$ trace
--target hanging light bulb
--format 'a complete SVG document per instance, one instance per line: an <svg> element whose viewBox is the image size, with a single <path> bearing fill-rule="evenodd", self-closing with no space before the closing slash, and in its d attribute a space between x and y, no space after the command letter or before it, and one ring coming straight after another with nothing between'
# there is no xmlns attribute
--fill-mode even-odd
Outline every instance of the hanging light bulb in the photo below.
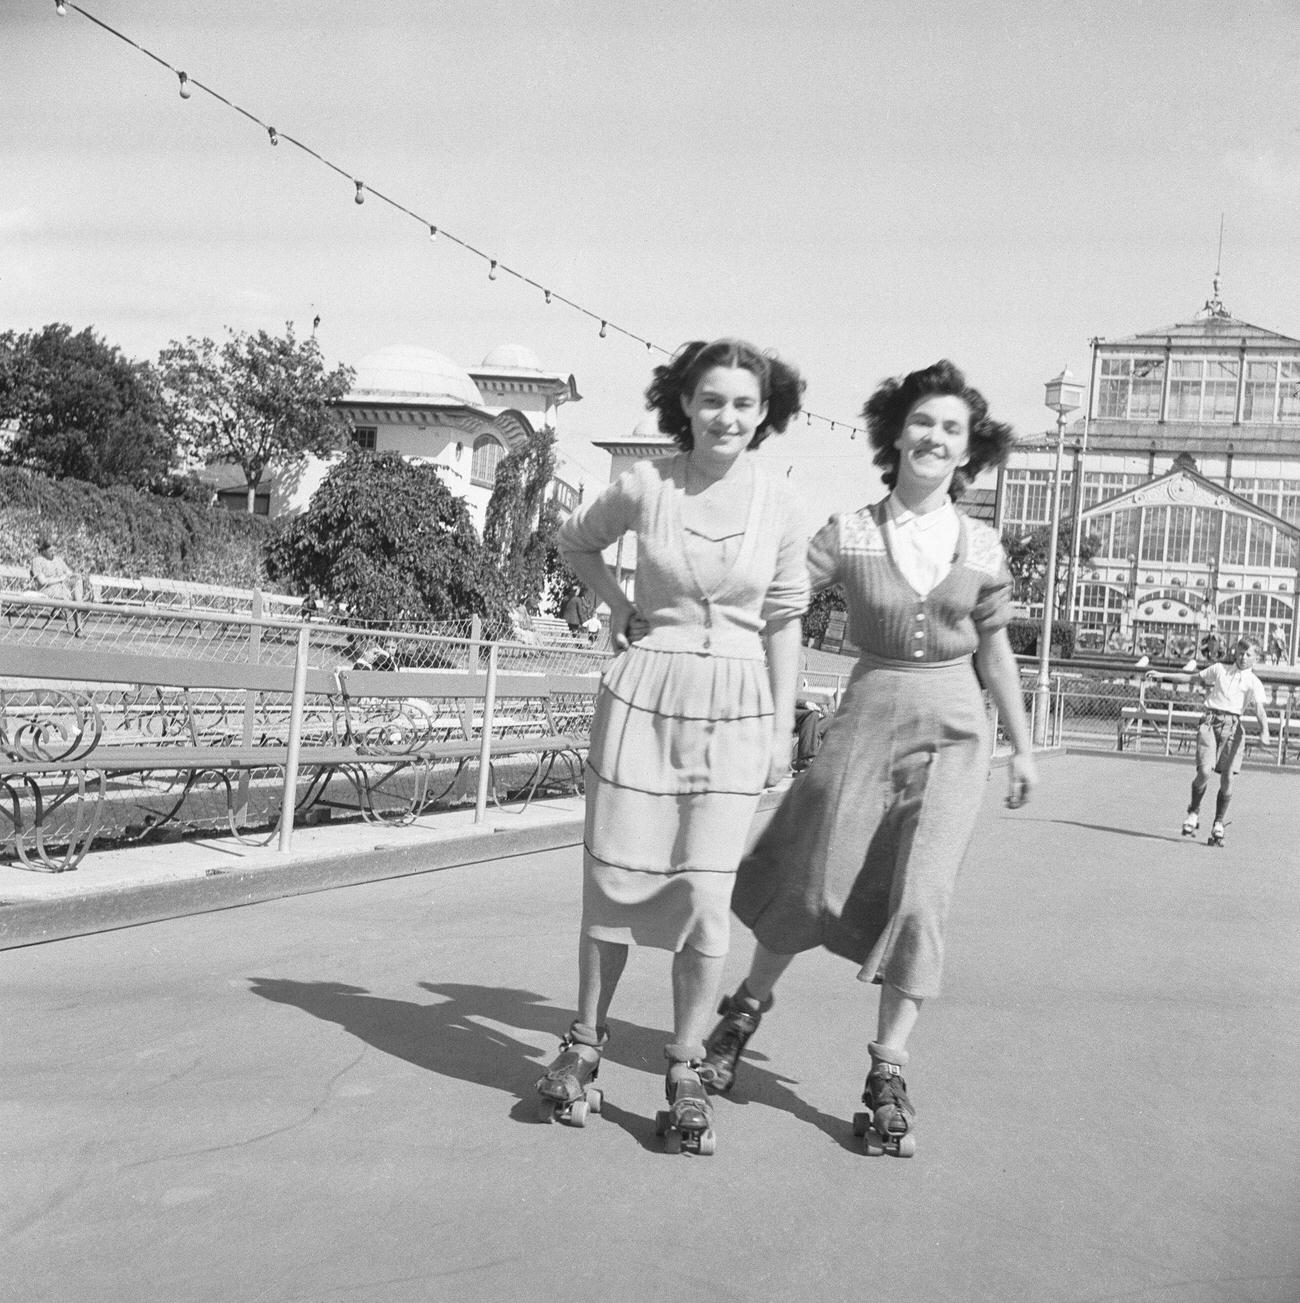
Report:
<svg viewBox="0 0 1300 1303"><path fill-rule="evenodd" d="M178 72L179 88L180 98L187 99L191 97L191 91L188 77L185 71Z"/></svg>
<svg viewBox="0 0 1300 1303"><path fill-rule="evenodd" d="M268 128L268 134L271 146L278 146L279 140L278 134L276 129L273 125Z"/></svg>
<svg viewBox="0 0 1300 1303"><path fill-rule="evenodd" d="M355 199L355 203L360 205L364 203L364 182L360 180L355 180L354 183L356 188Z"/></svg>
<svg viewBox="0 0 1300 1303"><path fill-rule="evenodd" d="M55 5L56 13L61 16L66 16L66 5L63 0L55 0Z"/></svg>
<svg viewBox="0 0 1300 1303"><path fill-rule="evenodd" d="M552 301L552 291L549 289L544 289L544 299L546 305L550 305Z"/></svg>
<svg viewBox="0 0 1300 1303"><path fill-rule="evenodd" d="M489 277L490 280L497 280L496 270L498 265L497 260L490 260Z"/></svg>
<svg viewBox="0 0 1300 1303"><path fill-rule="evenodd" d="M812 418L811 413L807 412L805 413L806 419L806 423L810 428L812 424Z"/></svg>
<svg viewBox="0 0 1300 1303"><path fill-rule="evenodd" d="M438 234L438 230L437 226L431 224L429 227L429 237L431 241L436 241Z"/></svg>
<svg viewBox="0 0 1300 1303"><path fill-rule="evenodd" d="M652 346L651 342L647 340L645 344L647 351L652 351Z"/></svg>
<svg viewBox="0 0 1300 1303"><path fill-rule="evenodd" d="M607 338L607 322L602 319L599 334L599 338Z"/></svg>

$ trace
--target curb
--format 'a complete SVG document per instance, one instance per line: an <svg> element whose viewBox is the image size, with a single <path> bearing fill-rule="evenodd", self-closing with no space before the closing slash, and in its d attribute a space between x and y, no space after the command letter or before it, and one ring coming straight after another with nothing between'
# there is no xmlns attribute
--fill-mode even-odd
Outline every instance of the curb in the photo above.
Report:
<svg viewBox="0 0 1300 1303"><path fill-rule="evenodd" d="M283 864L272 863L229 870L206 870L204 874L154 883L130 883L51 900L9 902L0 909L0 951L180 917L241 907L276 899L578 845L582 842L583 821L580 816L514 829L486 829L440 837L405 846L376 844L372 849L331 851Z"/></svg>

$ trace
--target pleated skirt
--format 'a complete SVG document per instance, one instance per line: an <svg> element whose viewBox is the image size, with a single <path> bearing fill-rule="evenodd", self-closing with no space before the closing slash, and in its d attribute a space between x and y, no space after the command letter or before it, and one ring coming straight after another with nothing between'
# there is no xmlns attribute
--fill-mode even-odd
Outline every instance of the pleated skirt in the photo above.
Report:
<svg viewBox="0 0 1300 1303"><path fill-rule="evenodd" d="M633 645L607 672L596 702L588 760L584 856L583 933L597 939L677 951L688 945L706 955L726 955L729 941L729 908L734 877L768 772L773 706L764 661L648 649Z"/></svg>
<svg viewBox="0 0 1300 1303"><path fill-rule="evenodd" d="M915 666L865 659L859 664L811 768L799 776L738 872L733 911L767 948L786 955L821 946L858 964L860 980L890 983L919 1000L939 993L943 968L946 925L954 888L984 797L989 769L990 731L982 695L969 660Z"/></svg>

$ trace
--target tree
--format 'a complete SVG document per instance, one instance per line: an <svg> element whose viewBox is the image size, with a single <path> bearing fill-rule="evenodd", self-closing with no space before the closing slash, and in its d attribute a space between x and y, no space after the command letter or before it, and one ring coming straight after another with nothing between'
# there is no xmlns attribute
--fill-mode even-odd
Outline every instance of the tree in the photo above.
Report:
<svg viewBox="0 0 1300 1303"><path fill-rule="evenodd" d="M1043 602L1051 531L1049 525L1042 525L1031 531L1017 535L1012 530L1004 534L1002 541L1015 586L1014 593L1017 599L1030 604ZM1064 601L1065 589L1064 580L1070 566L1073 543L1073 521L1065 518L1059 525L1057 547L1057 603ZM1085 534L1080 537L1080 549L1074 564L1081 565L1091 560L1100 549L1101 541L1097 536Z"/></svg>
<svg viewBox="0 0 1300 1303"><path fill-rule="evenodd" d="M183 433L189 453L207 462L224 461L240 466L247 482L247 512L253 514L256 490L269 469L300 466L309 454L323 455L346 445L349 425L335 405L348 391L355 373L344 365L327 372L315 338L297 342L291 323L286 323L284 335L227 333L229 337L219 348L211 339L172 341L159 356L164 392L176 429Z"/></svg>
<svg viewBox="0 0 1300 1303"><path fill-rule="evenodd" d="M145 488L162 486L176 458L175 441L166 429L158 375L150 364L130 360L87 327L75 334L67 324L50 324L35 332L0 334L0 420L17 422L18 432L0 459L56 479L72 478L102 487L117 485Z"/></svg>
<svg viewBox="0 0 1300 1303"><path fill-rule="evenodd" d="M485 613L482 549L464 501L451 492L434 468L405 461L398 453L355 450L331 470L313 496L306 512L285 522L268 548L267 566L272 579L304 593L312 586L333 604L344 604L353 618L379 622L445 619Z"/></svg>
<svg viewBox="0 0 1300 1303"><path fill-rule="evenodd" d="M546 502L546 493L555 472L554 435L549 430L536 431L526 443L501 459L497 465L494 489L486 509L483 544L494 603L506 611L519 603L537 603L546 584L548 555L554 548L554 536L561 520L554 502Z"/></svg>
<svg viewBox="0 0 1300 1303"><path fill-rule="evenodd" d="M813 594L809 606L802 619L802 636L804 641L808 643L818 642L825 634L831 612L845 612L847 608L842 587L837 584L821 590Z"/></svg>

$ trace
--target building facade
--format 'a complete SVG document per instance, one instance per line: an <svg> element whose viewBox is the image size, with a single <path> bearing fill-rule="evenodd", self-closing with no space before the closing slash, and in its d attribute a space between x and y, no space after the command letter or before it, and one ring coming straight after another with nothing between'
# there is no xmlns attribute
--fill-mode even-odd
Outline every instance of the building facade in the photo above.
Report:
<svg viewBox="0 0 1300 1303"><path fill-rule="evenodd" d="M1234 318L1219 300L1217 279L1214 296L1192 320L1114 340L1094 339L1084 414L1066 429L1062 460L1060 520L1068 522L1072 544L1058 562L1059 614L1075 623L1080 651L1133 653L1180 660L1249 633L1290 663L1297 660L1296 592L1300 579L1300 341ZM1056 457L1055 434L1023 440L998 478L996 527L1014 538L1050 523ZM1088 563L1074 562L1084 538L1097 546Z"/></svg>
<svg viewBox="0 0 1300 1303"><path fill-rule="evenodd" d="M542 429L555 432L559 407L581 399L573 376L545 370L530 349L508 344L492 350L477 368L465 369L444 355L420 346L398 345L367 354L356 366L353 387L338 405L349 421L353 445L379 452L392 451L434 467L457 496L465 500L476 527L481 531L500 459ZM258 512L275 515L302 511L337 458L310 458L299 470L269 478L259 492ZM581 468L568 464L557 448L557 467L550 491L564 511L571 510L586 488ZM219 487L219 495L236 511L245 509L246 491L236 473L232 484Z"/></svg>

